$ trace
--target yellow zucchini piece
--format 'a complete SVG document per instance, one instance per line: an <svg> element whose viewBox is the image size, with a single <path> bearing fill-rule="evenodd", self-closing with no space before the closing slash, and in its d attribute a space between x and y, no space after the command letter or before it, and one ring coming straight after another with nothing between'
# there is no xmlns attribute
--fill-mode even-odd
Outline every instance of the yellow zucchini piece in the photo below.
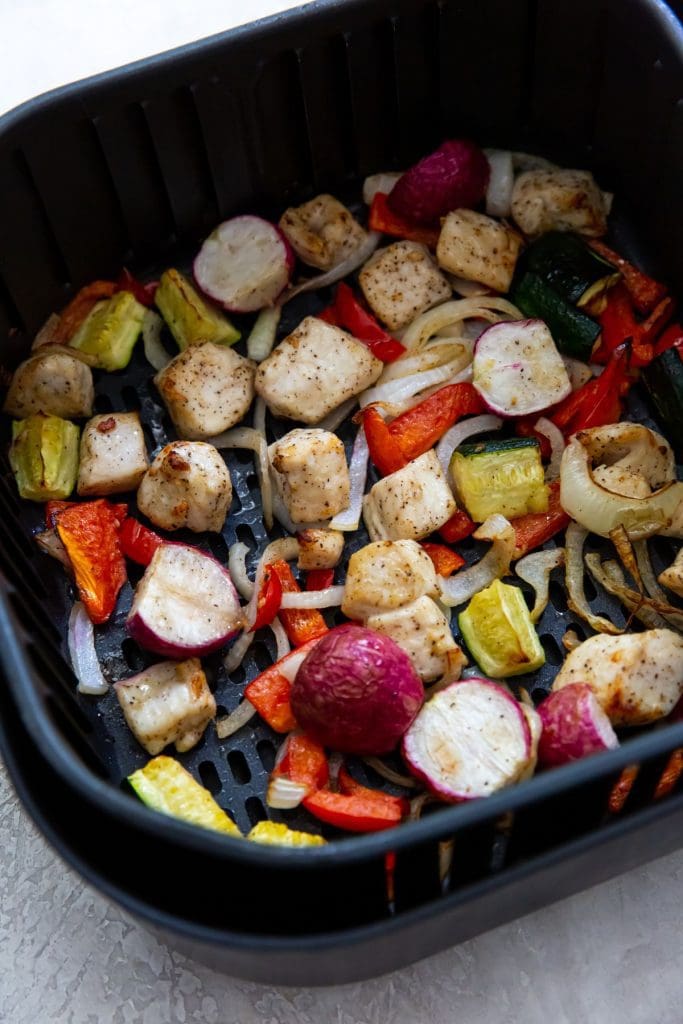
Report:
<svg viewBox="0 0 683 1024"><path fill-rule="evenodd" d="M521 438L461 445L453 454L450 465L451 477L461 502L474 522L483 522L491 515L500 514L509 519L531 513L545 513L548 509L548 489L545 483L539 443L535 439Z"/></svg>
<svg viewBox="0 0 683 1024"><path fill-rule="evenodd" d="M150 808L199 826L241 838L241 833L230 817L218 805L211 794L176 760L163 754L151 759L145 766L128 776L128 780L140 799Z"/></svg>
<svg viewBox="0 0 683 1024"><path fill-rule="evenodd" d="M109 299L96 304L69 343L71 347L95 357L97 368L111 371L125 368L130 361L134 346L140 334L146 310L129 291L121 291L116 293Z"/></svg>
<svg viewBox="0 0 683 1024"><path fill-rule="evenodd" d="M226 317L207 303L184 276L175 269L168 269L162 275L155 296L155 302L181 351L192 345L207 341L230 346L237 342L241 336L239 332Z"/></svg>
<svg viewBox="0 0 683 1024"><path fill-rule="evenodd" d="M487 676L497 679L535 671L545 663L545 654L533 624L522 592L519 588L497 581L474 596L465 611L460 614L458 620L461 633L474 659Z"/></svg>
<svg viewBox="0 0 683 1024"><path fill-rule="evenodd" d="M285 824L264 820L257 823L247 835L247 839L261 844L291 847L300 847L325 845L326 841L322 836L289 829Z"/></svg>
<svg viewBox="0 0 683 1024"><path fill-rule="evenodd" d="M22 420L12 422L12 442L9 453L9 458L20 496L28 500L39 501L66 499L70 496L76 483L79 461L79 428L68 420L39 413Z"/></svg>

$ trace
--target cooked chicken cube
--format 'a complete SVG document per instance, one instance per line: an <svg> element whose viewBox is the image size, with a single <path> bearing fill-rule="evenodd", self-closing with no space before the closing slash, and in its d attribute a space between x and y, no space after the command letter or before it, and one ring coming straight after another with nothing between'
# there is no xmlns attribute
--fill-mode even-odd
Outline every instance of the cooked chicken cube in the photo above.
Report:
<svg viewBox="0 0 683 1024"><path fill-rule="evenodd" d="M208 723L216 716L216 705L199 660L194 658L183 661L167 661L155 664L138 675L115 684L115 690L127 723L136 738L149 754L156 755L172 742L178 752L184 752L192 748L200 739Z"/></svg>
<svg viewBox="0 0 683 1024"><path fill-rule="evenodd" d="M436 252L438 264L444 269L469 281L475 281L499 292L508 292L521 244L519 235L492 218L468 209L459 209L449 213L443 222Z"/></svg>
<svg viewBox="0 0 683 1024"><path fill-rule="evenodd" d="M160 451L142 479L137 494L138 509L156 525L166 530L187 528L194 532L210 531L218 532L222 529L232 498L232 485L228 469L218 450L208 443L179 441L167 445Z"/></svg>
<svg viewBox="0 0 683 1024"><path fill-rule="evenodd" d="M359 248L367 237L366 232L342 203L330 194L322 194L300 206L287 209L279 222L280 228L301 260L308 265L324 270L328 270L340 263Z"/></svg>
<svg viewBox="0 0 683 1024"><path fill-rule="evenodd" d="M511 205L512 217L527 236L534 237L551 230L572 231L592 237L597 237L605 234L609 201L598 187L592 175L588 171L558 168L530 170L519 175L514 184Z"/></svg>
<svg viewBox="0 0 683 1024"><path fill-rule="evenodd" d="M639 633L614 636L601 634L591 637L570 652L555 679L552 689L556 691L574 682L587 683L614 726L633 726L647 724L669 714L683 695L683 637L669 629L652 629Z"/></svg>
<svg viewBox="0 0 683 1024"><path fill-rule="evenodd" d="M397 330L405 326L426 310L450 298L452 293L449 283L436 266L425 246L411 241L399 241L375 253L360 272L359 281L365 297L376 316L392 330Z"/></svg>
<svg viewBox="0 0 683 1024"><path fill-rule="evenodd" d="M349 560L341 609L348 618L361 621L374 614L404 607L411 604L424 595L437 596L439 592L437 577L433 563L423 548L413 540L373 542L354 552Z"/></svg>
<svg viewBox="0 0 683 1024"><path fill-rule="evenodd" d="M177 356L154 377L155 383L180 437L192 440L210 438L235 425L246 415L254 396L254 380L255 364L228 347L207 342L191 346Z"/></svg>
<svg viewBox="0 0 683 1024"><path fill-rule="evenodd" d="M268 448L275 486L280 494L293 523L312 523L331 518L349 504L350 480L343 443L335 434L321 429L294 429Z"/></svg>
<svg viewBox="0 0 683 1024"><path fill-rule="evenodd" d="M94 388L91 368L79 359L60 349L52 351L48 348L31 357L19 365L14 373L3 408L6 413L17 418L23 418L40 412L65 419L91 416L94 397Z"/></svg>
<svg viewBox="0 0 683 1024"><path fill-rule="evenodd" d="M392 638L409 656L417 673L423 681L428 682L443 676L448 669L453 679L457 678L466 660L452 634L448 621L430 596L422 596L408 605L396 610L371 615L366 622L367 627Z"/></svg>
<svg viewBox="0 0 683 1024"><path fill-rule="evenodd" d="M331 569L337 566L340 560L344 549L345 537L341 531L329 529L306 529L298 533L299 550L298 563L299 569L305 570Z"/></svg>
<svg viewBox="0 0 683 1024"><path fill-rule="evenodd" d="M360 393L376 381L385 365L373 356L367 347L344 331L310 315L304 319L295 331L288 335L258 367L255 383L256 390L274 414L310 424L317 423L346 400Z"/></svg>
<svg viewBox="0 0 683 1024"><path fill-rule="evenodd" d="M372 540L422 539L443 525L456 510L456 504L434 449L430 450L403 468L385 477L374 485L363 501L363 514L365 523Z"/></svg>
<svg viewBox="0 0 683 1024"><path fill-rule="evenodd" d="M137 488L149 465L144 436L138 412L97 415L84 426L80 444L80 458L77 489L80 496L105 495L129 491Z"/></svg>
<svg viewBox="0 0 683 1024"><path fill-rule="evenodd" d="M679 596L683 598L683 547L677 554L673 563L659 575L658 582Z"/></svg>

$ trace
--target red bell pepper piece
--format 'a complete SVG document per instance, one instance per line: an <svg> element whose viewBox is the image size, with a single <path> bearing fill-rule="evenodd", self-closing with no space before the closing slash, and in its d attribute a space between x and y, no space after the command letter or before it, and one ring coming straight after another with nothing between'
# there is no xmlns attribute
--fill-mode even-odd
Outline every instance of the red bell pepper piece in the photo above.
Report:
<svg viewBox="0 0 683 1024"><path fill-rule="evenodd" d="M671 318L675 308L675 301L669 296L665 296L651 312L647 319L641 322L636 319L630 295L625 285L619 284L610 292L604 309L599 318L601 326L601 343L592 356L593 362L606 363L614 350L627 339L632 340L631 366L635 368L648 365L654 356L654 344L659 334Z"/></svg>
<svg viewBox="0 0 683 1024"><path fill-rule="evenodd" d="M375 357L386 363L393 362L405 354L406 348L388 333L356 297L350 287L342 281L338 286L333 308L337 325L342 327L367 346Z"/></svg>
<svg viewBox="0 0 683 1024"><path fill-rule="evenodd" d="M582 430L619 421L621 413L621 396L626 393L631 383L628 374L630 363L630 343L626 342L615 349L606 368L600 376L589 381L556 406L550 418L567 436Z"/></svg>
<svg viewBox="0 0 683 1024"><path fill-rule="evenodd" d="M444 545L430 542L423 542L421 545L432 561L437 575L447 577L459 569L465 564L465 560L456 552Z"/></svg>
<svg viewBox="0 0 683 1024"><path fill-rule="evenodd" d="M338 320L335 308L335 303L333 302L315 315L316 317L334 326L342 326Z"/></svg>
<svg viewBox="0 0 683 1024"><path fill-rule="evenodd" d="M409 461L404 455L397 438L392 435L388 426L377 409L369 405L361 412L360 416L365 432L371 460L381 474L386 476L404 467Z"/></svg>
<svg viewBox="0 0 683 1024"><path fill-rule="evenodd" d="M314 570L309 570L306 575L306 591L317 591L327 589L333 585L334 577L334 569L318 569Z"/></svg>
<svg viewBox="0 0 683 1024"><path fill-rule="evenodd" d="M133 294L136 300L141 304L147 307L151 307L154 303L155 294L159 283L158 281L143 283L135 277L124 267L122 270L116 283L118 291L127 291Z"/></svg>
<svg viewBox="0 0 683 1024"><path fill-rule="evenodd" d="M538 418L538 414L532 416L519 418L515 423L515 431L519 437L528 437L536 439L539 443L541 456L543 460L547 460L551 458L552 450L549 438L545 435L535 430L534 425Z"/></svg>
<svg viewBox="0 0 683 1024"><path fill-rule="evenodd" d="M50 530L56 527L57 516L66 509L75 506L76 502L60 500L51 500L46 503L45 512L45 519L46 525Z"/></svg>
<svg viewBox="0 0 683 1024"><path fill-rule="evenodd" d="M309 794L327 786L329 779L329 768L327 758L323 747L305 734L296 731L291 733L285 741L286 746L284 755L271 773L271 778L275 776L283 776L308 788Z"/></svg>
<svg viewBox="0 0 683 1024"><path fill-rule="evenodd" d="M388 427L389 433L398 441L406 462L411 461L429 450L460 417L481 413L485 408L482 398L471 383L459 383L444 386L427 398L393 420Z"/></svg>
<svg viewBox="0 0 683 1024"><path fill-rule="evenodd" d="M254 623L249 631L254 632L270 624L278 613L282 598L282 585L278 574L274 571L272 566L268 565L264 571L260 592L258 596L256 614Z"/></svg>
<svg viewBox="0 0 683 1024"><path fill-rule="evenodd" d="M320 820L344 830L355 832L372 832L392 827L401 823L402 815L398 808L377 800L374 795L370 797L337 793L323 789L304 798L302 805Z"/></svg>
<svg viewBox="0 0 683 1024"><path fill-rule="evenodd" d="M407 814L410 808L409 802L406 798L397 796L367 787L360 783L351 776L344 765L339 770L338 783L340 792L346 795L360 797L375 801L380 805L399 813L401 817Z"/></svg>
<svg viewBox="0 0 683 1024"><path fill-rule="evenodd" d="M280 609L279 616L290 642L296 647L300 647L304 644L325 634L328 628L321 613L316 609ZM278 560L267 567L278 577L282 593L299 592L300 589L287 562L283 560Z"/></svg>
<svg viewBox="0 0 683 1024"><path fill-rule="evenodd" d="M261 716L274 731L284 733L292 732L297 726L290 704L291 681L301 663L317 641L317 637L291 652L261 673L246 686L244 695L255 707Z"/></svg>
<svg viewBox="0 0 683 1024"><path fill-rule="evenodd" d="M429 248L436 249L440 232L438 229L423 227L413 224L394 213L388 206L386 194L379 192L374 195L370 208L368 222L370 229L394 237L415 241L425 245Z"/></svg>
<svg viewBox="0 0 683 1024"><path fill-rule="evenodd" d="M570 517L565 513L560 504L560 480L555 480L549 486L548 512L544 513L523 515L510 521L515 531L516 542L515 559L540 546L570 524Z"/></svg>
<svg viewBox="0 0 683 1024"><path fill-rule="evenodd" d="M144 566L149 565L155 552L165 541L156 533L142 524L133 517L128 517L124 520L119 533L119 538L123 554L132 561Z"/></svg>
<svg viewBox="0 0 683 1024"><path fill-rule="evenodd" d="M119 288L114 281L97 280L79 290L72 300L59 314L59 324L56 328L52 340L56 343L66 345L74 335L96 304L101 301L112 297Z"/></svg>
<svg viewBox="0 0 683 1024"><path fill-rule="evenodd" d="M653 348L654 358L670 348L675 347L679 349L683 348L683 325L679 324L672 324L660 335Z"/></svg>
<svg viewBox="0 0 683 1024"><path fill-rule="evenodd" d="M439 535L448 543L456 543L471 535L476 530L476 525L464 510L457 510L444 525L439 528Z"/></svg>
<svg viewBox="0 0 683 1024"><path fill-rule="evenodd" d="M56 514L56 529L71 561L79 594L89 616L94 623L106 622L114 609L119 591L127 579L125 562L119 539L119 530L126 509L125 505L113 505L105 500L99 500L73 505Z"/></svg>
<svg viewBox="0 0 683 1024"><path fill-rule="evenodd" d="M647 275L599 240L592 240L588 243L598 254L611 263L621 272L626 287L636 308L640 313L647 314L658 304L665 295L667 290L665 286Z"/></svg>

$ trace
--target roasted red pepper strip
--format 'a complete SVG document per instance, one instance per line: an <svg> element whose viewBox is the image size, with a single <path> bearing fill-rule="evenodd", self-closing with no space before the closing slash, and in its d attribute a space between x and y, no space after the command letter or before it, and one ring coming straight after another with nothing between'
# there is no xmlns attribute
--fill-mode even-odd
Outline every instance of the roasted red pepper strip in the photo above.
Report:
<svg viewBox="0 0 683 1024"><path fill-rule="evenodd" d="M457 510L446 523L438 529L439 535L448 543L456 543L471 535L476 530L476 525L464 510Z"/></svg>
<svg viewBox="0 0 683 1024"><path fill-rule="evenodd" d="M337 317L334 303L332 303L316 314L317 318L322 320L334 326L341 326Z"/></svg>
<svg viewBox="0 0 683 1024"><path fill-rule="evenodd" d="M344 830L355 832L372 832L396 826L401 822L402 816L398 808L392 807L376 799L374 795L370 797L331 792L330 790L320 790L302 800L302 805L320 820Z"/></svg>
<svg viewBox="0 0 683 1024"><path fill-rule="evenodd" d="M386 363L393 362L405 354L406 350L404 346L390 335L356 297L350 287L342 281L338 286L333 309L337 325L342 327L367 346L375 357Z"/></svg>
<svg viewBox="0 0 683 1024"><path fill-rule="evenodd" d="M45 518L46 526L51 529L55 528L58 515L66 509L75 506L76 502L57 500L51 500L46 503L45 512Z"/></svg>
<svg viewBox="0 0 683 1024"><path fill-rule="evenodd" d="M626 393L631 383L628 374L630 363L630 343L624 343L614 351L607 366L600 376L589 381L559 404L549 418L568 436L580 430L601 426L618 421L621 414L621 396Z"/></svg>
<svg viewBox="0 0 683 1024"><path fill-rule="evenodd" d="M471 383L458 383L444 386L429 397L397 417L388 426L389 433L397 440L406 462L411 461L428 451L445 433L454 424L462 417L482 412L485 408L482 398Z"/></svg>
<svg viewBox="0 0 683 1024"><path fill-rule="evenodd" d="M124 521L119 532L119 537L123 554L132 561L144 566L149 565L155 552L164 542L162 537L133 518L128 516Z"/></svg>
<svg viewBox="0 0 683 1024"><path fill-rule="evenodd" d="M386 476L404 467L409 461L404 455L398 440L390 432L389 428L376 408L368 406L360 414L365 432L371 460L381 474Z"/></svg>
<svg viewBox="0 0 683 1024"><path fill-rule="evenodd" d="M327 589L333 585L334 577L334 569L318 569L314 570L309 570L306 575L306 591L317 591Z"/></svg>
<svg viewBox="0 0 683 1024"><path fill-rule="evenodd" d="M440 232L436 229L418 226L407 221L395 214L388 206L386 193L377 192L373 198L369 213L368 222L370 229L395 237L415 241L423 244L432 249L436 248Z"/></svg>
<svg viewBox="0 0 683 1024"><path fill-rule="evenodd" d="M679 324L672 324L660 335L653 348L653 353L655 357L672 347L683 348L683 325Z"/></svg>
<svg viewBox="0 0 683 1024"><path fill-rule="evenodd" d="M136 278L124 267L121 272L117 281L117 291L127 291L133 294L136 300L143 305L150 308L154 303L154 298L159 282L155 281L144 284Z"/></svg>
<svg viewBox="0 0 683 1024"><path fill-rule="evenodd" d="M647 314L656 306L665 295L667 290L664 285L645 274L599 240L590 240L589 244L598 254L611 263L621 272L627 289L636 308L640 313Z"/></svg>
<svg viewBox="0 0 683 1024"><path fill-rule="evenodd" d="M560 504L560 483L558 479L549 485L549 496L548 511L544 513L523 515L510 521L515 531L516 545L514 558L518 558L540 546L569 525L570 517L565 513Z"/></svg>
<svg viewBox="0 0 683 1024"><path fill-rule="evenodd" d="M56 343L67 344L73 336L97 303L111 297L119 289L114 281L97 280L81 289L59 315L59 324L56 328L52 340Z"/></svg>
<svg viewBox="0 0 683 1024"><path fill-rule="evenodd" d="M257 608L255 620L249 632L254 632L270 624L279 612L282 596L282 586L278 575L270 565L265 567L260 591L257 601Z"/></svg>
<svg viewBox="0 0 683 1024"><path fill-rule="evenodd" d="M295 782L307 787L310 794L326 786L329 780L329 768L327 758L323 747L304 733L292 732L285 742L286 746L284 755L272 772L271 776L283 776Z"/></svg>
<svg viewBox="0 0 683 1024"><path fill-rule="evenodd" d="M325 634L328 628L321 613L316 609L280 609L279 616L288 637L293 646L298 647ZM279 579L282 593L299 592L300 589L287 562L283 560L279 560L268 566Z"/></svg>
<svg viewBox="0 0 683 1024"><path fill-rule="evenodd" d="M247 685L244 696L256 707L257 711L270 727L281 734L293 731L297 724L290 705L291 679L307 654L315 645L317 638L291 652L263 672Z"/></svg>
<svg viewBox="0 0 683 1024"><path fill-rule="evenodd" d="M397 796L367 787L360 783L351 776L346 768L342 766L339 771L338 782L340 792L346 795L360 797L377 802L378 806L383 805L389 810L397 811L401 817L406 815L410 808L409 802L406 798Z"/></svg>
<svg viewBox="0 0 683 1024"><path fill-rule="evenodd" d="M432 561L437 575L447 577L459 569L465 564L465 560L456 552L444 545L430 542L423 542L421 545Z"/></svg>
<svg viewBox="0 0 683 1024"><path fill-rule="evenodd" d="M518 419L515 423L515 431L519 437L528 437L536 439L540 445L541 459L546 460L550 459L552 452L550 441L548 437L535 430L534 425L538 419L538 414L531 416Z"/></svg>
<svg viewBox="0 0 683 1024"><path fill-rule="evenodd" d="M592 356L593 362L606 363L614 350L627 339L632 340L631 367L636 368L647 365L655 357L654 344L658 336L672 317L675 307L675 301L669 296L664 297L652 311L646 320L640 322L636 318L630 295L625 285L620 284L610 292L604 309L599 318L601 326L601 343Z"/></svg>
<svg viewBox="0 0 683 1024"><path fill-rule="evenodd" d="M56 515L56 528L71 561L80 597L91 620L95 623L106 622L114 609L119 591L127 579L125 562L119 539L119 530L123 517L119 511L127 506L115 506L102 499L96 501L72 505Z"/></svg>

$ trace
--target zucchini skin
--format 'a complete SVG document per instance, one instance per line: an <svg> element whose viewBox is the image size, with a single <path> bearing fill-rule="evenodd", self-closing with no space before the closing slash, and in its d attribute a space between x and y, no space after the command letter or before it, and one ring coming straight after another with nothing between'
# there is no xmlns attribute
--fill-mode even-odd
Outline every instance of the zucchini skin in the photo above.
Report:
<svg viewBox="0 0 683 1024"><path fill-rule="evenodd" d="M589 361L600 332L600 325L593 319L570 303L535 273L527 271L514 282L509 298L527 317L543 320L549 329L560 352L582 361Z"/></svg>
<svg viewBox="0 0 683 1024"><path fill-rule="evenodd" d="M650 363L642 372L641 380L656 411L659 423L665 435L672 444L678 460L683 459L683 360L679 349L674 347L663 352Z"/></svg>
<svg viewBox="0 0 683 1024"><path fill-rule="evenodd" d="M482 523L488 516L498 513L510 518L530 513L543 513L548 509L548 490L544 478L539 442L533 438L517 438L504 441L483 442L461 446L452 454L450 472L459 499L472 519Z"/></svg>
<svg viewBox="0 0 683 1024"><path fill-rule="evenodd" d="M550 287L571 304L582 307L592 300L597 294L601 294L618 281L621 275L617 269L592 249L580 238L572 233L554 231L544 235L531 245L524 255L521 265L524 269L536 274Z"/></svg>
<svg viewBox="0 0 683 1024"><path fill-rule="evenodd" d="M533 438L508 438L461 444L457 449L458 454L467 458L493 454L502 454L528 448L540 448L539 440Z"/></svg>

